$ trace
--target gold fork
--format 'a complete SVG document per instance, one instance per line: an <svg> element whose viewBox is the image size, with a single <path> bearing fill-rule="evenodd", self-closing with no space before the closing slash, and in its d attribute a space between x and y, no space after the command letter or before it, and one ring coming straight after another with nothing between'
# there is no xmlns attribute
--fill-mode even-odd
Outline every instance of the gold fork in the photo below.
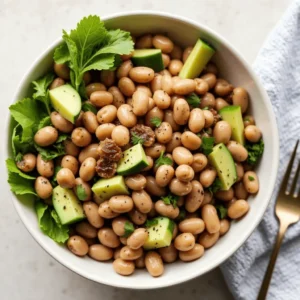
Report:
<svg viewBox="0 0 300 300"><path fill-rule="evenodd" d="M276 215L279 221L279 229L276 241L263 282L261 286L259 294L257 300L262 300L266 299L267 294L269 285L271 280L273 271L282 241L284 237L286 231L290 225L295 223L299 221L300 217L300 200L299 202L300 194L296 195L297 180L299 176L300 170L300 162L298 162L297 170L291 186L290 191L287 191L287 187L289 179L297 151L299 140L298 140L295 147L291 157L281 185L279 193L277 199L275 210Z"/></svg>

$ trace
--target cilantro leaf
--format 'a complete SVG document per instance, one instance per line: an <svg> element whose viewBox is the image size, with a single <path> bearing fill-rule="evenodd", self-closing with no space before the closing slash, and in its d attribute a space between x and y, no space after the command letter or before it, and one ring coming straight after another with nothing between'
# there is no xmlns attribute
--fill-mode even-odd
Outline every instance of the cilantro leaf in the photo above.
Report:
<svg viewBox="0 0 300 300"><path fill-rule="evenodd" d="M186 102L187 100L188 104L194 108L198 108L200 106L201 100L195 93L192 93L186 97Z"/></svg>
<svg viewBox="0 0 300 300"><path fill-rule="evenodd" d="M168 205L172 205L175 209L177 206L177 202L179 198L180 197L171 193L168 194L170 195L163 197L160 198L163 200L164 204Z"/></svg>
<svg viewBox="0 0 300 300"><path fill-rule="evenodd" d="M264 149L264 143L262 139L256 143L252 143L248 142L245 144L245 148L247 149L248 153L247 163L252 166L257 164L263 153Z"/></svg>
<svg viewBox="0 0 300 300"><path fill-rule="evenodd" d="M161 125L162 121L159 117L153 117L152 119L151 117L150 123L156 127L159 127Z"/></svg>
<svg viewBox="0 0 300 300"><path fill-rule="evenodd" d="M80 200L82 201L86 199L87 198L87 194L86 194L85 190L82 185L77 185L76 188L76 194L79 199Z"/></svg>
<svg viewBox="0 0 300 300"><path fill-rule="evenodd" d="M123 237L127 237L133 233L135 229L134 226L131 222L127 221L126 221L124 225L124 227L125 233L124 233Z"/></svg>
<svg viewBox="0 0 300 300"><path fill-rule="evenodd" d="M22 161L23 157L23 155L20 151L15 157L15 161L18 162Z"/></svg>
<svg viewBox="0 0 300 300"><path fill-rule="evenodd" d="M250 181L254 181L256 179L252 176L248 176L248 178Z"/></svg>
<svg viewBox="0 0 300 300"><path fill-rule="evenodd" d="M48 92L49 92L48 89L49 86L52 82L55 76L53 73L48 73L47 75L37 80L32 82L32 83L34 86L35 93L33 95L33 99L40 101L45 105L48 114L52 113L51 112L50 105L50 100Z"/></svg>
<svg viewBox="0 0 300 300"><path fill-rule="evenodd" d="M209 191L214 194L215 193L221 189L222 188L222 184L219 178L216 178L212 184L208 188Z"/></svg>
<svg viewBox="0 0 300 300"><path fill-rule="evenodd" d="M82 106L82 109L84 112L89 111L94 112L92 113L97 114L97 110L95 106L90 103L86 102L84 102Z"/></svg>
<svg viewBox="0 0 300 300"><path fill-rule="evenodd" d="M55 210L44 203L40 201L37 201L35 205L35 209L37 214L39 226L43 233L47 235L52 239L58 243L63 243L67 241L69 237L69 227L65 225L62 225L60 220Z"/></svg>
<svg viewBox="0 0 300 300"><path fill-rule="evenodd" d="M203 154L208 155L213 151L214 141L214 137L202 137L202 142L201 149L203 153Z"/></svg>
<svg viewBox="0 0 300 300"><path fill-rule="evenodd" d="M224 205L220 204L216 204L215 207L217 211L219 218L219 219L223 219L227 217L227 209Z"/></svg>
<svg viewBox="0 0 300 300"><path fill-rule="evenodd" d="M131 134L132 138L131 136L131 141L133 145L142 144L144 143L144 139L137 135L136 133L132 132Z"/></svg>
<svg viewBox="0 0 300 300"><path fill-rule="evenodd" d="M170 158L166 156L164 156L164 152L162 151L160 154L159 158L155 161L155 167L158 167L162 165L171 165L173 164L173 160Z"/></svg>
<svg viewBox="0 0 300 300"><path fill-rule="evenodd" d="M152 219L150 220L146 220L145 225L146 229L147 228L154 226L158 224L158 220L156 219Z"/></svg>

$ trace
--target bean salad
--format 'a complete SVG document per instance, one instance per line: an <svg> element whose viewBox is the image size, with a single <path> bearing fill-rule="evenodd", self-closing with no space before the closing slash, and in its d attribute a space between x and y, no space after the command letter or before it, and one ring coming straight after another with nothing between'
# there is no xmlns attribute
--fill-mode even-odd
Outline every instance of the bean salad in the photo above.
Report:
<svg viewBox="0 0 300 300"><path fill-rule="evenodd" d="M118 274L126 276L134 273L135 269L146 269L154 278L164 273L164 265L178 260L189 262L200 258L230 230L231 223L244 217L250 208L247 198L259 192L259 180L254 168L263 152L262 133L248 109L251 98L245 88L237 86L220 76L218 67L211 59L215 51L206 41L199 40L195 45L183 48L165 35L148 33L135 37L124 31L106 30L108 35L99 43L93 42L94 53L86 51L83 57L91 56L87 63L80 65L80 59L73 59L70 44L72 40L79 49L74 32L64 38L64 43L55 51L52 74L33 83L40 88L28 101L37 107L46 104L30 131L32 138L25 143L26 129L16 113L18 102L10 107L12 117L17 121L12 138L14 157L8 160L9 181L15 194L31 194L35 197L38 220L41 230L56 242L64 243L71 252L80 257L88 256L98 262L112 261L112 267ZM110 42L115 46L119 40L128 47L114 52L103 51L108 67L98 67L98 54ZM51 220L54 231L47 230L46 217ZM86 21L97 16L91 16L83 20L78 26L89 26ZM209 57L204 57L203 46L212 52ZM64 49L70 52L69 57L60 57ZM13 188L20 183L20 189Z"/></svg>

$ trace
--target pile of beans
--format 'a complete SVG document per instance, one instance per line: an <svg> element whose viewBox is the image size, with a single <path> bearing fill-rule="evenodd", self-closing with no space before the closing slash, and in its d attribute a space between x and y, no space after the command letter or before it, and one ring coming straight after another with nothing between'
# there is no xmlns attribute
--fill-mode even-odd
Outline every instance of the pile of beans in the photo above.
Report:
<svg viewBox="0 0 300 300"><path fill-rule="evenodd" d="M136 268L146 268L152 276L160 276L164 270L164 263L170 263L179 259L186 262L200 258L206 250L216 244L219 238L228 232L231 220L242 218L249 210L248 195L258 193L259 182L255 172L245 163L248 153L244 146L231 140L232 129L228 123L220 118L218 111L227 105L240 105L243 113L245 129L244 134L247 141L256 142L261 139L261 131L256 127L253 116L246 114L249 100L247 91L242 87L235 87L224 79L218 77L218 68L213 63L209 63L202 74L197 79L181 79L177 76L193 47L182 49L165 36L147 34L136 39L135 48L158 48L162 50L165 69L158 73L147 67L134 67L130 59L130 55L122 57L123 61L116 71L105 71L85 74L86 92L89 98L88 102L97 110L96 114L91 111L82 112L74 125L65 119L57 112L51 112L51 126L47 126L39 130L34 137L35 142L42 147L53 145L61 132L70 134L70 138L64 141L66 155L56 160L43 161L40 154L27 153L17 165L22 171L29 172L36 169L40 176L36 179L35 188L38 196L51 205L52 186L50 180L54 175L54 168L57 164L62 167L56 177L58 185L75 190L80 185L84 188L86 197L83 201L83 207L87 220L73 225L67 246L75 255L82 256L88 255L96 261L113 260L113 269L121 275L131 275ZM151 128L156 136L153 144L144 147L149 165L141 173L125 177L125 182L130 191L130 195L120 195L103 202L90 190L94 178L97 174L95 169L99 155L99 143L109 138L124 151L132 146L130 129L138 124L142 124ZM199 151L203 137L215 137L215 144L224 143L232 154L238 174L237 182L227 191L219 191L213 194L207 190L216 178L217 172L209 163L207 157ZM157 216L165 216L176 222L171 246L151 251L144 251L143 247L148 235L145 225L146 220ZM70 76L68 66L61 64L54 64L54 70L58 77L52 83L50 89L60 86L69 80ZM195 93L202 99L199 108L191 108L185 98L189 93ZM176 207L165 204L161 198L170 192L180 197ZM163 153L174 161L172 165L155 166L155 160ZM228 208L228 216L220 220L214 205L220 202ZM136 230L128 237L124 237L126 221L132 223ZM151 121L155 117L163 121L157 129ZM183 208L187 212L184 220L178 220L178 215Z"/></svg>

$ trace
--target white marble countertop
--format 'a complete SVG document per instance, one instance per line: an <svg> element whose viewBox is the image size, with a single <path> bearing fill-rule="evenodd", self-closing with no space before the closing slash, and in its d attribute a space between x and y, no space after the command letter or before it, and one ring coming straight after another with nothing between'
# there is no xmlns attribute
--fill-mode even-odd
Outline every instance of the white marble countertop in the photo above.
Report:
<svg viewBox="0 0 300 300"><path fill-rule="evenodd" d="M218 32L230 41L243 55L249 62L253 61L268 33L277 22L290 1L286 0L254 0L250 1L230 0L89 0L82 1L77 0L2 0L0 8L0 35L1 39L0 56L0 83L1 97L0 106L1 116L0 120L1 138L5 127L7 109L15 89L21 78L36 57L51 43L61 35L62 28L69 29L75 26L76 22L86 15L93 14L105 15L121 11L142 9L164 11L182 15L205 24ZM0 298L4 300L50 300L54 299L61 300L101 299L112 300L163 299L167 297L175 300L183 298L190 299L220 299L232 299L218 268L203 276L187 283L173 287L149 292L145 291L134 291L117 289L101 285L87 280L73 273L52 259L33 239L24 227L12 205L6 181L6 173L3 162L4 158L1 157L1 173L0 244Z"/></svg>

